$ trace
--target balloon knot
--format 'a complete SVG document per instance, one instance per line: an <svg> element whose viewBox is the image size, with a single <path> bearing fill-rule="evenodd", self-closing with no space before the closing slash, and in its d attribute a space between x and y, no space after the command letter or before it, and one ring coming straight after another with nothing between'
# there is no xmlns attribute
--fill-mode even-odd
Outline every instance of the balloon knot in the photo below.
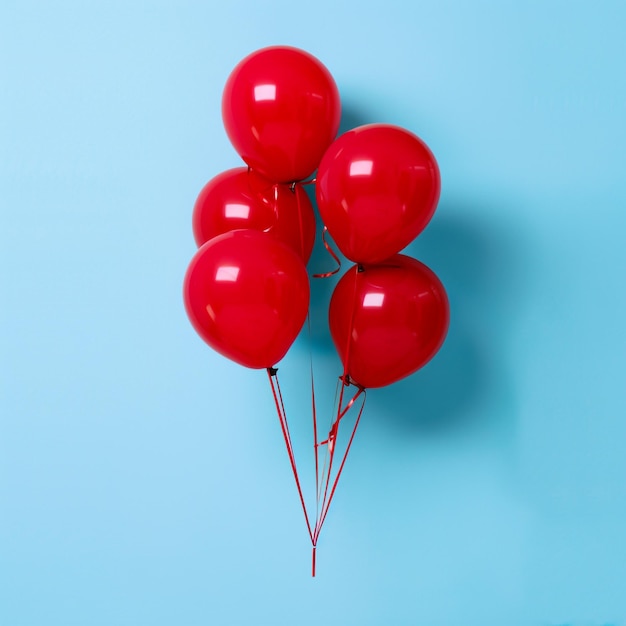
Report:
<svg viewBox="0 0 626 626"><path fill-rule="evenodd" d="M353 386L360 390L362 392L366 391L366 388L357 382L353 379L352 379L350 375L346 373L346 374L339 376L339 378L346 387Z"/></svg>
<svg viewBox="0 0 626 626"><path fill-rule="evenodd" d="M268 367L267 369L268 373L271 377L275 376L277 374L278 368L272 367Z"/></svg>
<svg viewBox="0 0 626 626"><path fill-rule="evenodd" d="M361 264L357 264L357 272L361 273L365 271L365 269L363 265Z"/></svg>

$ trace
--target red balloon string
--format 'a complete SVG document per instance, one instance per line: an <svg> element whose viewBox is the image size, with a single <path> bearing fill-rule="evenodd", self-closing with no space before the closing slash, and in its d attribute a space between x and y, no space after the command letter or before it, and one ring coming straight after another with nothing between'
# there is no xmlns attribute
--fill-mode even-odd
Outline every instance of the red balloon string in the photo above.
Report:
<svg viewBox="0 0 626 626"><path fill-rule="evenodd" d="M311 392L312 417L315 470L316 494L319 481L319 464L317 451L318 447L317 413L316 404L313 361L312 345L311 338L312 334L310 312L307 316L307 326L309 338L309 352L310 370ZM312 577L316 577L316 549L317 537L312 536ZM319 513L319 502L316 498L316 526ZM312 534L310 528L308 533Z"/></svg>
<svg viewBox="0 0 626 626"><path fill-rule="evenodd" d="M354 319L356 308L357 284L359 280L359 276L363 271L362 265L357 265L353 267L355 272L354 289L352 299L352 306L348 328L348 331L346 335L345 358L343 365L343 382L348 385L350 381L349 373L350 351L354 325ZM340 405L341 407L341 399L343 396L343 386L341 392Z"/></svg>
<svg viewBox="0 0 626 626"><path fill-rule="evenodd" d="M297 192L297 187L300 186L315 184L316 180L314 177L312 180L302 181L292 183L290 188L292 192L296 194L300 231L301 247L302 255L304 258L304 231L302 211L300 196ZM341 267L341 260L328 243L326 236L328 230L325 225L322 231L322 240L325 248L329 254L334 260L338 266L334 270L322 273L313 274L313 278L326 278L338 273Z"/></svg>
<svg viewBox="0 0 626 626"><path fill-rule="evenodd" d="M315 471L316 491L316 495L318 490L319 480L319 461L317 452L319 447L318 440L317 415L315 389L314 377L313 358L311 343L309 340L309 352L310 368L311 390L312 417L314 448ZM307 324L309 339L310 341L312 335L310 315L309 313L307 316ZM318 518L319 510L319 499L316 497L316 519Z"/></svg>
<svg viewBox="0 0 626 626"><path fill-rule="evenodd" d="M366 390L357 385L358 390L342 411L342 403L343 387L338 408L337 417L333 423L326 441L320 442L320 446L326 444L329 457L328 469L325 473L325 479L324 494L313 535L316 543L327 515L333 498L359 423L365 406ZM336 442L338 434L339 424L348 412L355 404L360 397L362 397L362 401L338 470L335 475L331 487L332 466L333 460L336 450ZM342 387L345 386L342 382Z"/></svg>
<svg viewBox="0 0 626 626"><path fill-rule="evenodd" d="M277 374L277 368L267 368L268 375L281 427L297 488L305 518L307 529L313 545L315 545L315 540L312 532L296 465L296 462L290 435L288 428L286 411L285 410Z"/></svg>
<svg viewBox="0 0 626 626"><path fill-rule="evenodd" d="M276 368L267 368L268 376L281 428L312 546L312 563L311 567L312 577L316 576L316 550L319 537L333 499L350 450L365 406L366 390L350 378L348 370L350 343L348 339L343 366L343 374L339 378L340 390L336 399L336 412L330 426L327 439L323 441L318 441L318 428L312 348L309 341L312 419L313 425L313 444L315 465L316 499L315 526L311 524L302 489L287 419L287 415ZM333 472L337 450L337 443L340 425L350 411L358 405L358 412L337 469ZM349 400L345 402L346 389L351 386L356 387L356 391ZM321 446L325 446L325 461L320 469ZM311 337L311 323L309 315L306 322ZM350 323L351 328L353 324L355 307L353 307ZM357 266L354 271L361 274L362 268Z"/></svg>
<svg viewBox="0 0 626 626"><path fill-rule="evenodd" d="M322 240L327 251L337 264L337 267L333 270L328 272L322 273L313 274L313 278L327 278L338 273L341 268L341 261L338 256L330 246L325 235L329 231L325 225L322 231Z"/></svg>
<svg viewBox="0 0 626 626"><path fill-rule="evenodd" d="M312 545L312 577L316 576L316 548L321 530L326 518L358 426L364 408L366 390L352 382L347 378L341 377L340 382L342 390L336 416L329 431L328 440L317 442L317 422L314 395L313 369L311 373L313 406L314 448L316 468L316 489L317 501L315 526L312 530L297 468L295 456L289 430L284 402L278 379L276 368L268 368L267 372L289 459L305 519L307 528ZM333 477L332 469L340 423L357 402L359 398L363 398L346 447L340 462L338 470ZM355 384L357 391L344 407L343 405L343 394L344 388ZM328 463L324 463L324 468L319 473L319 447L325 445ZM322 499L322 488L324 492Z"/></svg>
<svg viewBox="0 0 626 626"><path fill-rule="evenodd" d="M317 183L315 178L309 180L292 182L289 188L296 196L298 212L300 241L301 254L304 259L305 254L304 231L303 217L300 194L296 192L299 186L309 185ZM336 263L337 267L331 271L313 274L313 278L326 278L337 274L341 268L341 261L339 257L330 246L326 237L328 230L324 225L322 232L322 240L326 250ZM274 184L274 201L276 206L278 198L278 193L279 183Z"/></svg>
<svg viewBox="0 0 626 626"><path fill-rule="evenodd" d="M296 196L298 215L299 223L300 249L302 258L305 258L304 230L302 211L300 196L298 192L296 182L291 187L292 194L294 192ZM277 197L277 189L276 191L276 199Z"/></svg>
<svg viewBox="0 0 626 626"><path fill-rule="evenodd" d="M341 378L341 388L337 405L337 413L336 418L330 429L328 439L319 445L327 444L328 465L321 508L317 516L317 521L314 532L314 536L317 541L320 531L326 517L338 483L339 478L342 472L365 405L365 389L351 380L348 371L352 329L354 322L358 275L363 271L362 266L356 266L355 287L346 348L343 374ZM329 489L336 442L340 422L361 396L363 396L363 400L341 462L329 493ZM345 389L350 385L354 385L359 389L343 409L344 394ZM318 481L318 507L321 493Z"/></svg>

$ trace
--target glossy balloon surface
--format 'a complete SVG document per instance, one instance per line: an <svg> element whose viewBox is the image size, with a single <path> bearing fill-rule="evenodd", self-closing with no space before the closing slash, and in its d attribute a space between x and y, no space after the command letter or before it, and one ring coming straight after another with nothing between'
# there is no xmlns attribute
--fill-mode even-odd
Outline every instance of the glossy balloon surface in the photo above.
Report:
<svg viewBox="0 0 626 626"><path fill-rule="evenodd" d="M262 368L274 366L285 354L297 336L306 318L309 304L309 285L305 267L300 257L286 245L260 232L251 230L238 230L215 237L201 246L188 267L183 288L185 307L190 320L198 334L216 351L242 365L252 368Z"/></svg>
<svg viewBox="0 0 626 626"><path fill-rule="evenodd" d="M328 149L319 166L316 192L320 215L337 246L348 259L358 263L376 263L390 257L404 248L426 227L436 208L440 193L440 175L434 156L424 142L408 130L396 126L381 124L372 124L353 129L340 136Z"/></svg>
<svg viewBox="0 0 626 626"><path fill-rule="evenodd" d="M290 182L305 179L315 171L324 152L336 136L339 126L341 109L338 89L328 69L316 58L307 52L292 47L276 46L256 51L245 58L234 68L226 83L222 99L222 115L227 134L236 151L250 167L275 182Z"/></svg>
<svg viewBox="0 0 626 626"><path fill-rule="evenodd" d="M309 260L313 248L315 236L315 218L314 211L306 191L298 185L292 190L289 186L272 182L247 168L242 167L225 171L209 181L201 191L195 203L192 219L193 232L196 243L200 246L215 236L238 229L251 229L264 232L287 244L301 256L305 263Z"/></svg>
<svg viewBox="0 0 626 626"><path fill-rule="evenodd" d="M411 374L427 363L440 348L445 338L449 323L449 306L445 289L437 277L427 266L408 256L396 255L380 265L366 267L360 273L355 265L341 278L332 295L329 313L330 330L336 348L347 372L354 381L367 388L389 385Z"/></svg>

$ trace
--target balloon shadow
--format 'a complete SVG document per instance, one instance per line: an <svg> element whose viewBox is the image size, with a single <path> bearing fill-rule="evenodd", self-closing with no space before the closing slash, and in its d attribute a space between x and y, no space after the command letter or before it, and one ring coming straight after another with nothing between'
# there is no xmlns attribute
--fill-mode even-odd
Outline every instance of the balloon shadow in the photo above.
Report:
<svg viewBox="0 0 626 626"><path fill-rule="evenodd" d="M339 130L339 135L340 135L356 127L377 121L372 115L362 108L355 105L349 101L342 103L342 112Z"/></svg>
<svg viewBox="0 0 626 626"><path fill-rule="evenodd" d="M403 435L409 433L438 433L485 429L489 432L507 436L515 428L517 404L507 349L515 317L519 313L525 279L520 251L526 246L520 225L512 222L515 214L510 210L505 213L491 194L473 202L451 198L442 201L430 225L404 252L427 264L442 280L450 299L451 321L447 338L439 353L418 372L388 387L369 390L366 412ZM328 327L328 304L337 281L352 264L339 254L343 264L337 275L326 279L312 279L310 317L312 330L310 336L312 352L323 359L335 351ZM310 274L327 271L335 266L321 239L322 224L315 200L315 190L312 184L307 189L316 212L318 237L308 266ZM339 135L361 125L380 121L359 102L348 100L343 101ZM329 245L338 252L328 236Z"/></svg>
<svg viewBox="0 0 626 626"><path fill-rule="evenodd" d="M525 281L523 268L517 250L522 249L519 228L512 228L509 215L506 221L493 219L494 211L485 212L483 206L474 210L466 204L448 202L441 205L431 224L404 252L427 264L442 280L450 299L451 321L448 335L440 352L424 367L413 375L386 388L372 390L368 395L369 414L383 417L384 422L401 430L403 435L408 432L437 433L454 429L483 429L505 436L515 428L516 401L511 369L508 363L507 346Z"/></svg>

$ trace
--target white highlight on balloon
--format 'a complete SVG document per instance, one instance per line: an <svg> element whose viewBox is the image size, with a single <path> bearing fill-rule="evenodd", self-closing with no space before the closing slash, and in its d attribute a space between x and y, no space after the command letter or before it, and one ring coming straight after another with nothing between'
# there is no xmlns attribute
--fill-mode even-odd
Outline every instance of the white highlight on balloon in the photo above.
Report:
<svg viewBox="0 0 626 626"><path fill-rule="evenodd" d="M265 101L272 101L276 100L276 84L261 84L254 87L254 98L256 102Z"/></svg>
<svg viewBox="0 0 626 626"><path fill-rule="evenodd" d="M371 175L373 168L373 160L358 160L350 162L349 176L353 177L360 176L367 176Z"/></svg>
<svg viewBox="0 0 626 626"><path fill-rule="evenodd" d="M234 218L247 219L250 213L250 209L249 205L245 204L240 204L233 203L225 205L225 217L230 218Z"/></svg>
<svg viewBox="0 0 626 626"><path fill-rule="evenodd" d="M236 266L228 266L224 265L217 268L215 279L216 282L236 282L240 271L240 268Z"/></svg>
<svg viewBox="0 0 626 626"><path fill-rule="evenodd" d="M364 295L363 302L363 308L378 308L382 307L385 297L384 293L374 292L369 292Z"/></svg>

